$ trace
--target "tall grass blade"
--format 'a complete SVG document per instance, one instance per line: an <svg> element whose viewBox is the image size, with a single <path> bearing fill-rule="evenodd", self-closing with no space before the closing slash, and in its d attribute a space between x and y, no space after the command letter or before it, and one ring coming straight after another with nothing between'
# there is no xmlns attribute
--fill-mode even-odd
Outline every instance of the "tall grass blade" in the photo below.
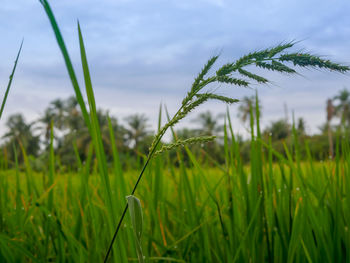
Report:
<svg viewBox="0 0 350 263"><path fill-rule="evenodd" d="M143 263L144 261L144 257L142 251L141 239L142 235L142 228L143 224L142 209L141 204L139 199L132 195L126 196L129 207L129 212L131 219L136 244L137 252L139 263Z"/></svg>
<svg viewBox="0 0 350 263"><path fill-rule="evenodd" d="M91 131L91 126L88 112L87 111L83 97L81 92L71 60L62 35L51 8L47 0L39 0L42 5L43 6L46 13L50 22L56 38L59 47L63 56L68 73L71 80L71 82L75 92L76 98L78 102L82 112L82 114L86 124L90 131Z"/></svg>
<svg viewBox="0 0 350 263"><path fill-rule="evenodd" d="M14 66L12 70L12 72L9 78L9 80L2 102L0 110L0 120L6 103L9 92L12 82L17 65L18 61L22 48L23 44L23 40L22 40L17 56L15 61Z"/></svg>
<svg viewBox="0 0 350 263"><path fill-rule="evenodd" d="M110 182L108 175L107 167L107 163L104 150L100 128L99 122L97 116L97 112L95 100L89 70L85 49L82 35L80 26L78 21L79 42L80 46L81 58L84 75L87 96L90 109L91 131L92 131L91 135L95 146L97 161L98 159L98 166L104 185L105 193L108 207L111 214L111 218L115 218L115 208L113 204L112 197Z"/></svg>
<svg viewBox="0 0 350 263"><path fill-rule="evenodd" d="M120 192L120 196L124 197L125 195L126 197L126 184L121 165L120 158L116 143L115 136L113 129L112 123L110 118L108 115L108 123L109 133L112 151L113 161L113 165L116 185L117 186L112 189L118 189Z"/></svg>
<svg viewBox="0 0 350 263"><path fill-rule="evenodd" d="M45 223L46 227L45 228L45 234L46 238L45 243L46 243L45 252L45 258L47 258L49 250L49 245L50 237L52 233L49 233L52 231L51 227L52 227L50 218L48 218L50 213L51 216L53 213L53 202L54 200L53 191L51 190L48 195L48 201L47 206L48 214L44 214L44 218L46 218ZM53 126L53 122L51 122L50 142L49 153L49 162L48 183L48 188L52 187L54 183L54 167L55 163L54 154L53 140L54 140ZM51 241L54 242L54 240Z"/></svg>
<svg viewBox="0 0 350 263"><path fill-rule="evenodd" d="M5 259L8 259L4 262L20 262L17 257L20 255L25 255L29 260L30 258L31 262L38 263L40 262L34 255L23 246L21 245L19 241L13 240L6 236L1 233L0 234L0 260L1 258L1 254L5 255ZM10 250L12 249L17 253L12 253L14 252Z"/></svg>

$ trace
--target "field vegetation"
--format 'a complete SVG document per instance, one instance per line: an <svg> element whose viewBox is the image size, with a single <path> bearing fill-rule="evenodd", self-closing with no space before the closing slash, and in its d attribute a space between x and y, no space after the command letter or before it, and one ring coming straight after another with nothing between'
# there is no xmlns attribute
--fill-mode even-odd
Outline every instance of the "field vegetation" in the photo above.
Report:
<svg viewBox="0 0 350 263"><path fill-rule="evenodd" d="M288 53L295 43L284 43L268 49L252 52L230 63L216 67L218 56L210 58L179 105L179 109L173 116L163 107L159 108L158 127L154 133L148 129L146 116L136 114L127 118L125 127L105 111L97 108L81 29L78 22L78 33L86 94L84 98L62 36L48 2L40 0L51 24L75 92L75 97L51 101L39 120L28 124L21 114L11 115L6 122L8 129L1 147L0 166L0 262L249 262L350 262L350 170L350 146L348 138L350 125L350 93L345 89L326 102L326 122L319 135L306 135L304 119L290 121L281 118L262 131L260 126L261 110L258 94L243 99L238 113L250 133L250 138L245 140L234 134L229 111L222 117L225 125L218 125L217 118L208 112L198 115L199 130L177 129L175 125L209 99L231 104L239 100L215 94L211 85L215 84L227 88L233 85L247 87L252 83L269 83L265 77L246 71L253 66L286 74L295 74L298 68L316 68L345 73L349 68L307 53ZM20 54L20 48L0 110L2 115ZM162 139L166 132L171 133L172 141L165 143ZM332 120L338 118L337 126Z"/></svg>

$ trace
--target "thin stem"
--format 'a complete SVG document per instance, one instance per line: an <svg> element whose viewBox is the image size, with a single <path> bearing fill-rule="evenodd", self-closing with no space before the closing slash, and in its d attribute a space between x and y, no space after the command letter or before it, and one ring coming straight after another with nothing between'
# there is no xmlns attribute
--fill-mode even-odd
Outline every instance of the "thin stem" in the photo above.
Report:
<svg viewBox="0 0 350 263"><path fill-rule="evenodd" d="M120 228L123 220L125 216L128 209L128 203L126 203L126 205L119 221L116 229L114 234L107 252L104 261L104 263L106 263L108 259L110 253L112 249L112 247L114 243ZM140 181L141 180L145 170L148 165L149 161L151 160L152 156L155 151L156 147L160 141L161 137L160 137L157 142L151 153L149 155L137 180L131 194L132 195L134 194Z"/></svg>
<svg viewBox="0 0 350 263"><path fill-rule="evenodd" d="M165 133L167 129L161 132L163 133L158 137L159 134L156 135L155 138L159 137L151 150L145 163L135 184L133 189L131 195L134 195L138 185L142 178L145 170L153 156L154 153L161 139ZM128 209L128 205L127 203L119 221L110 244L108 250L104 259L104 263L106 263L110 254L112 250L113 245L115 241L123 220L125 216ZM185 106L202 88L208 84L207 82L204 86L203 86L199 84L199 88L185 100L185 105L182 105L180 108L173 117L172 120L178 116L178 115ZM255 61L250 61L241 66L241 67L257 62ZM261 59L260 61L274 60L273 59L275 58L270 58L266 59ZM214 79L215 81L215 77L211 77ZM171 121L167 122L170 123Z"/></svg>
<svg viewBox="0 0 350 263"><path fill-rule="evenodd" d="M17 65L19 57L20 56L24 40L22 40L17 56L15 62L11 75L10 74L8 85L6 90L5 93L1 106L0 111L0 118L1 118L6 102L9 92L12 82L13 78Z"/></svg>
<svg viewBox="0 0 350 263"><path fill-rule="evenodd" d="M123 212L118 224L115 232L112 239L109 247L104 259L104 263L106 263L108 259L110 253L112 249L113 244L116 238L120 228L122 222L124 218L128 208L128 204L127 202Z"/></svg>
<svg viewBox="0 0 350 263"><path fill-rule="evenodd" d="M139 183L140 182L147 167L159 143L165 132L165 130L162 135L158 138L153 148L152 148L144 165L137 180L131 193L131 195L134 195L135 192ZM123 220L125 216L128 209L128 203L126 203L126 205L119 221L116 229L110 244L107 252L104 259L104 263L106 263L110 254L114 243L120 228ZM177 111L178 112L174 115L173 119L178 115L181 110L182 110L183 106Z"/></svg>

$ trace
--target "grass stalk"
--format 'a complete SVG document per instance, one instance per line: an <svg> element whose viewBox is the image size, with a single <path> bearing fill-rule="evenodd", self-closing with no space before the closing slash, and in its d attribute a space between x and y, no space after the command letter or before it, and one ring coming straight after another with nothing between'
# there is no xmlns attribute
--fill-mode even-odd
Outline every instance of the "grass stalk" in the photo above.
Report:
<svg viewBox="0 0 350 263"><path fill-rule="evenodd" d="M7 99L10 89L16 69L20 54L21 54L21 52L23 44L23 39L22 41L19 50L17 54L17 55L11 75L10 75L8 84L2 102L0 110L0 119L1 119L4 109Z"/></svg>

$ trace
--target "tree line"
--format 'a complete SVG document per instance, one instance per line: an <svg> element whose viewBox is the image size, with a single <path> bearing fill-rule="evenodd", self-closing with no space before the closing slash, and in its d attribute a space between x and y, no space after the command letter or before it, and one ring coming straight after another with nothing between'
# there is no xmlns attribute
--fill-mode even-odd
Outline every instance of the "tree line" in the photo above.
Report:
<svg viewBox="0 0 350 263"><path fill-rule="evenodd" d="M38 119L30 123L25 120L24 116L20 113L9 116L6 122L7 131L3 136L3 142L1 146L1 165L7 167L13 166L15 158L22 164L27 157L34 168L38 170L45 169L48 157L51 129L54 133L54 147L58 169L69 169L76 168L77 154L83 162L87 157L92 142L78 106L77 100L72 96L67 99L57 99L51 102ZM274 149L284 155L285 147L292 147L292 135L295 131L302 146L307 143L308 149L316 160L322 160L333 157L337 135L346 135L350 130L350 92L344 88L335 96L327 100L325 107L325 122L319 129L319 133L311 135L307 134L305 121L302 117L291 124L285 117L272 122L262 131L263 139L271 142ZM108 112L100 109L97 113L104 146L108 160L112 160L112 152L109 122L115 137L115 141L121 161L124 165L133 168L142 163L143 155L147 150L154 134L149 127L148 118L142 114L134 114L127 117L123 126L114 116L109 116ZM191 150L204 162L224 162L224 127L219 119L226 119L223 115L215 115L208 111L199 114L194 121L198 124L198 129L183 128L176 131L176 137L184 139L199 135L216 135L219 139L204 146L200 145L191 145ZM260 101L256 102L255 96L245 97L241 100L237 115L248 131L251 117L255 118L256 106L262 109ZM236 136L235 140L240 144L240 152L243 160L248 162L250 155L250 139L245 140L240 136ZM301 154L305 157L307 149L304 147ZM255 116L250 116L252 112Z"/></svg>

